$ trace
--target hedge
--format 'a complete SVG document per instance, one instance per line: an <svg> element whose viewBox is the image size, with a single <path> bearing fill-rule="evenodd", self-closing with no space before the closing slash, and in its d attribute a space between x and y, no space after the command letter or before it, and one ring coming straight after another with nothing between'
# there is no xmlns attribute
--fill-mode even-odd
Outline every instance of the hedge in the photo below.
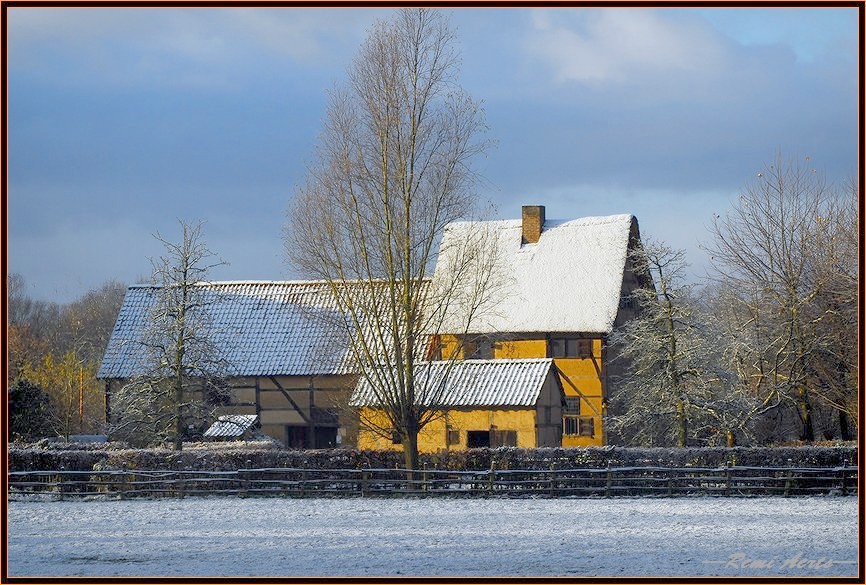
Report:
<svg viewBox="0 0 866 585"><path fill-rule="evenodd" d="M855 444L834 446L699 448L626 448L618 447L517 449L505 447L447 451L419 456L421 465L431 469L471 470L488 469L558 469L645 466L684 467L716 467L728 465L762 467L822 467L857 466L859 453ZM331 469L393 468L404 466L402 452L346 449L311 450L289 450L260 445L224 444L211 448L202 446L176 451L162 448L144 449L129 449L122 445L110 443L88 448L73 448L68 445L48 445L10 446L8 450L9 471L44 470L109 470L113 469L200 470L226 471L244 468L286 468Z"/></svg>

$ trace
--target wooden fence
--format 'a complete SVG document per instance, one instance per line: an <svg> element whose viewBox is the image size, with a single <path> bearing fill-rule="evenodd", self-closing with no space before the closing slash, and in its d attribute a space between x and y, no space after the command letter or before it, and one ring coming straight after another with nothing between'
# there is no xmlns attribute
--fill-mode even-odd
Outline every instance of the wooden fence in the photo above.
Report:
<svg viewBox="0 0 866 585"><path fill-rule="evenodd" d="M141 497L181 497L202 495L312 497L420 496L579 497L649 496L664 497L706 495L729 496L797 496L823 494L852 495L857 494L857 467L814 468L729 466L714 468L684 467L680 468L640 466L585 469L513 470L501 469L458 471L425 469L416 471L410 479L404 469L302 469L280 468L243 469L228 471L148 470L77 471L59 470L17 471L8 474L10 497L25 494L43 494L61 498L102 495L124 498Z"/></svg>

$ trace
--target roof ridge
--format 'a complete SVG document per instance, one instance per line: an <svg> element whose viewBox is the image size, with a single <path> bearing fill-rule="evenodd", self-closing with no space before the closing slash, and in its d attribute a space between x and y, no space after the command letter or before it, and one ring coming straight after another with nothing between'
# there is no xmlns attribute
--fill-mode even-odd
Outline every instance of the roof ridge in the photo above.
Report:
<svg viewBox="0 0 866 585"><path fill-rule="evenodd" d="M546 218L544 224L547 225L558 226L566 223L576 225L586 224L595 225L606 223L629 220L634 217L634 214L628 213L614 214L594 215L563 219L564 218ZM501 218L503 219L479 220L458 220L450 222L445 226L456 225L479 224L508 224L519 226L522 222L522 218Z"/></svg>
<svg viewBox="0 0 866 585"><path fill-rule="evenodd" d="M198 281L192 285L196 286L281 286L326 285L330 282L324 279L316 280L299 279L299 280L215 280ZM351 284L362 284L371 282L376 283L383 283L388 281L385 278L371 280L359 279L340 281L334 281L339 284L343 282ZM156 289L163 287L159 284L137 283L128 286L129 289ZM429 277L422 280L425 282L431 282L433 278Z"/></svg>

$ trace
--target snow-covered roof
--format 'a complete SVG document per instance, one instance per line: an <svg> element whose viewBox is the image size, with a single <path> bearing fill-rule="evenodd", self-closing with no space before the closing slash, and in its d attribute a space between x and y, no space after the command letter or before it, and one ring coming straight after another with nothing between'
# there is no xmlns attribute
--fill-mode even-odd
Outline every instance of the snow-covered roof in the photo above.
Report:
<svg viewBox="0 0 866 585"><path fill-rule="evenodd" d="M479 316L467 332L476 334L547 332L607 333L611 331L617 315L629 243L630 230L638 225L633 215L614 215L601 217L588 217L567 221L545 221L538 243L522 244L522 220L479 222L486 228L492 230L497 248L497 299L494 310ZM434 287L449 263L448 250L459 250L457 243L467 238L472 230L477 230L480 223L456 222L446 226L434 277ZM454 323L461 322L455 315Z"/></svg>
<svg viewBox="0 0 866 585"><path fill-rule="evenodd" d="M256 423L258 415L236 415L224 415L219 417L204 433L204 437L212 438L213 437L240 437Z"/></svg>
<svg viewBox="0 0 866 585"><path fill-rule="evenodd" d="M322 316L337 310L334 298L325 284L317 281L253 282L232 281L201 284L206 296L206 309L211 319L211 339L229 364L234 375L242 376L291 375L323 375L348 373L347 343L337 327L330 326ZM128 289L97 376L101 379L129 378L139 371L145 353L141 344L147 329L150 312L156 300L157 286L135 285Z"/></svg>
<svg viewBox="0 0 866 585"><path fill-rule="evenodd" d="M427 396L434 394L439 397L438 404L451 407L492 407L496 406L531 407L537 403L543 385L553 366L553 360L549 358L529 359L472 360L424 362L417 365L416 378L416 388L437 388L444 383L444 390L441 394L428 392ZM375 406L380 403L375 392L366 378L360 378L350 402L356 406Z"/></svg>

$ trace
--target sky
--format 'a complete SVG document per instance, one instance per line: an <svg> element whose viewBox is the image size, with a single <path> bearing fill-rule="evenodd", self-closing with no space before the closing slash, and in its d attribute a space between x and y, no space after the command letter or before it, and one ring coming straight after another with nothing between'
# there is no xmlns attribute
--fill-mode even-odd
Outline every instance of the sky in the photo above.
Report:
<svg viewBox="0 0 866 585"><path fill-rule="evenodd" d="M179 219L202 223L206 245L228 263L210 274L220 280L280 280L300 277L285 258L282 238L288 204L312 161L330 90L344 82L347 70L372 24L393 12L383 8L59 8L8 7L8 116L7 255L9 271L22 274L32 297L65 304L109 280L133 283L151 274L150 260L164 252L154 233L174 242L180 238ZM459 83L484 106L491 139L497 144L478 164L483 176L477 195L495 206L495 218L519 218L522 204L544 204L549 220L628 213L637 216L642 234L686 250L692 279L699 280L710 268L704 250L713 214L725 214L745 186L780 154L786 159L805 160L831 181L841 183L858 172L858 36L856 8L493 8L448 10L462 58Z"/></svg>

